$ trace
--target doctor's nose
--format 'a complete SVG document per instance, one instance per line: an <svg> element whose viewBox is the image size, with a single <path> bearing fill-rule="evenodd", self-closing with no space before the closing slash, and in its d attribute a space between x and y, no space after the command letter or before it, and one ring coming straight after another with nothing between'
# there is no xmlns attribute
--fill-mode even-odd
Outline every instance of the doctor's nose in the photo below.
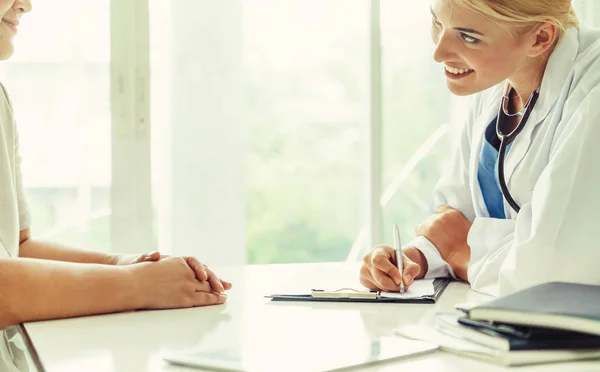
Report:
<svg viewBox="0 0 600 372"><path fill-rule="evenodd" d="M433 57L436 62L441 63L449 59L451 55L451 47L449 42L445 39L444 35L440 35L437 40L437 42L434 51Z"/></svg>

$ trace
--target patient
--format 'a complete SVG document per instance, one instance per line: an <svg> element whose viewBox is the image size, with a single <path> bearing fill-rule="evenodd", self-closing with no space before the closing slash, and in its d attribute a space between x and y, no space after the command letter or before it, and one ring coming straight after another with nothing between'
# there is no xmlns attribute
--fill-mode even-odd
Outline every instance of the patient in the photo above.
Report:
<svg viewBox="0 0 600 372"><path fill-rule="evenodd" d="M156 309L179 308L220 304L227 300L224 291L232 288L230 283L217 277L212 271L193 257L172 257L162 256L157 252L139 255L104 254L86 250L82 250L33 239L30 230L31 220L24 193L20 167L19 141L11 104L4 87L0 86L0 177L0 370L15 370L5 332L10 326L24 322L142 309ZM0 0L0 59L7 59L13 54L13 44L20 18L31 9L31 0Z"/></svg>

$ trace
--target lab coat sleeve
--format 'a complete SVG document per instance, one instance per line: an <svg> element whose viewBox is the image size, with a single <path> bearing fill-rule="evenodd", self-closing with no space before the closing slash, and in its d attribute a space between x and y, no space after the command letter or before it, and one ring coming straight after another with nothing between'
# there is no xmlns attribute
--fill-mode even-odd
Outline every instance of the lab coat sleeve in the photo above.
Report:
<svg viewBox="0 0 600 372"><path fill-rule="evenodd" d="M471 102L471 111L466 124L463 128L458 143L455 147L451 157L434 189L433 197L435 206L446 205L460 211L471 221L475 218L475 214L469 187L469 163L471 148L471 134L479 104L481 95L477 94ZM428 271L424 278L446 277L449 276L456 277L450 265L443 260L434 244L424 236L419 236L407 244L416 248L424 254L428 264Z"/></svg>
<svg viewBox="0 0 600 372"><path fill-rule="evenodd" d="M600 285L600 271L597 266L600 261L600 229L597 222L600 211L600 168L598 161L600 154L598 143L600 136L600 86L579 95L582 99L575 110L564 113L564 122L559 124L548 163L534 187L531 201L522 205L516 220L499 222L481 218L476 219L469 233L468 241L472 254L467 276L473 289L493 295L504 295L534 285L551 281L565 281Z"/></svg>

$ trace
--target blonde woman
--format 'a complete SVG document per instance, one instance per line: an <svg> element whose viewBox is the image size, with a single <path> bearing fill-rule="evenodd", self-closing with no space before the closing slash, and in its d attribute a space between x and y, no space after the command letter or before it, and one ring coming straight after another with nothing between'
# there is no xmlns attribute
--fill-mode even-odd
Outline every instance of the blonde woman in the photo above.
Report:
<svg viewBox="0 0 600 372"><path fill-rule="evenodd" d="M11 357L19 354L7 341L12 336L12 332L3 332L10 326L23 322L140 309L152 309L175 308L225 303L226 296L223 292L231 288L231 284L218 278L213 272L194 258L188 257L163 257L157 252L141 255L107 255L85 250L79 250L33 239L30 232L30 217L24 194L20 170L19 141L9 99L3 87L0 91L0 371L16 370ZM17 32L21 17L31 9L31 0L0 0L0 59L7 59L12 55L14 38Z"/></svg>
<svg viewBox="0 0 600 372"><path fill-rule="evenodd" d="M442 64L449 91L457 95L473 95L472 107L460 141L434 192L435 213L416 228L416 238L404 247L403 280L408 287L416 278L452 276L469 282L473 289L495 295L508 293L543 282L560 281L600 284L600 229L597 222L600 203L600 31L580 26L570 0L432 0L432 38L435 45L434 60ZM372 289L397 290L402 275L395 267L394 253L389 246L377 246L365 256L360 275L362 284Z"/></svg>

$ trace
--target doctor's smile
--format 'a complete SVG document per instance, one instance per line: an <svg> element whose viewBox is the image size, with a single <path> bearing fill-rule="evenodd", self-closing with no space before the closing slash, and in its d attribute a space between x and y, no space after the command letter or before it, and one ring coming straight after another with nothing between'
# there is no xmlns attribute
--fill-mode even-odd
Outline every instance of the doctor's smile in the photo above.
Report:
<svg viewBox="0 0 600 372"><path fill-rule="evenodd" d="M445 75L450 79L460 79L469 76L473 73L474 73L474 70L466 68L457 68L451 67L447 65L444 65L444 67Z"/></svg>

